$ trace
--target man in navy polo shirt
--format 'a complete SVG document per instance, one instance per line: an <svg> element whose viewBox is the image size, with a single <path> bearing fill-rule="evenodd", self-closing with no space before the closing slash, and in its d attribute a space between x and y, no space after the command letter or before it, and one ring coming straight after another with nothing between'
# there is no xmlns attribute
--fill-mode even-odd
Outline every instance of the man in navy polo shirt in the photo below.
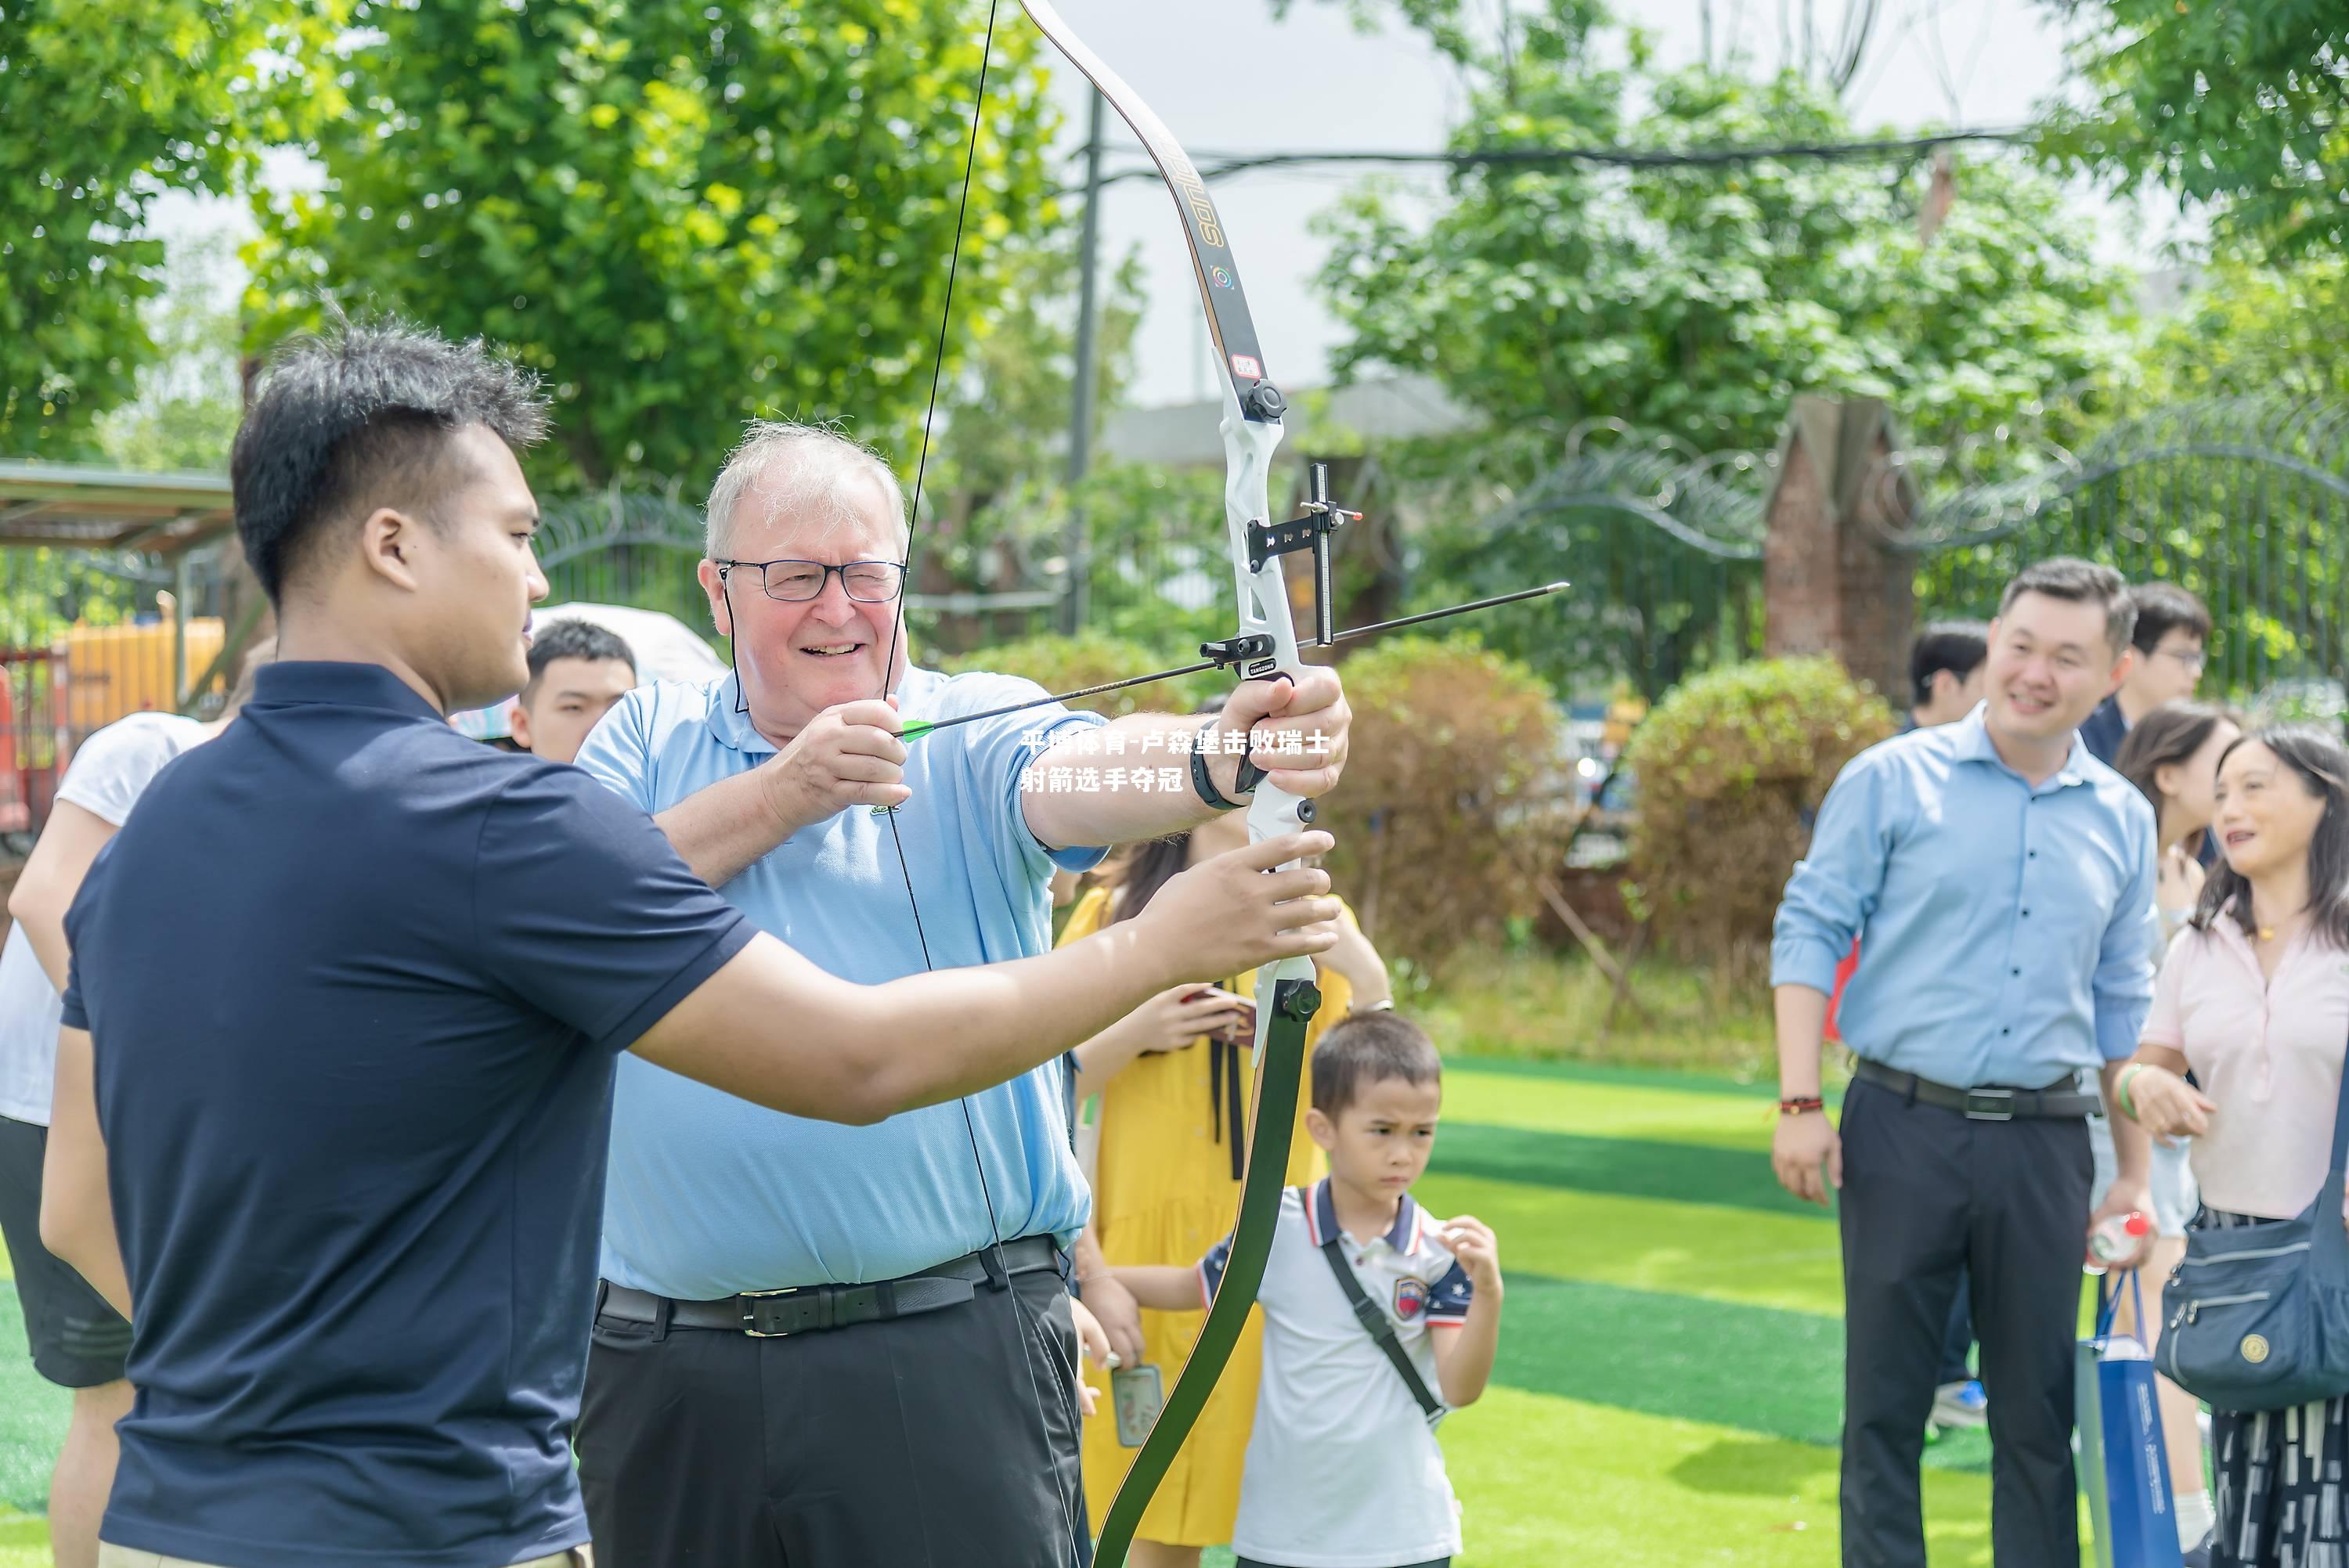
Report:
<svg viewBox="0 0 2349 1568"><path fill-rule="evenodd" d="M101 1568L482 1568L571 1562L589 1534L569 1451L591 1316L615 1058L629 1048L677 1073L798 1115L870 1121L1023 1073L1180 978L1328 947L1336 908L1319 872L1258 872L1330 841L1308 833L1206 866L1153 929L1119 944L865 988L831 976L761 933L691 874L647 817L579 770L477 746L444 722L522 685L531 603L546 591L532 555L536 507L512 451L541 434L543 407L528 377L481 352L402 329L355 329L281 360L241 429L233 459L237 521L248 560L279 610L280 655L230 735L169 765L90 872L67 922L72 954L41 1232L133 1322L129 1373L138 1390L101 1537ZM821 1305L848 1315L874 1304L844 1296Z"/></svg>

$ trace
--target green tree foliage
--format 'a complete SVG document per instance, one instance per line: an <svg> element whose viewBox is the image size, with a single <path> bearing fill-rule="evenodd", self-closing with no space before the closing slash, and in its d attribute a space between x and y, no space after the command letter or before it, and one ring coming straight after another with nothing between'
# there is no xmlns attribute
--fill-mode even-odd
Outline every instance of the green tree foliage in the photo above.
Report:
<svg viewBox="0 0 2349 1568"><path fill-rule="evenodd" d="M2304 257L2285 267L2269 267L2233 254L2213 262L2178 313L2159 325L2144 352L2146 397L2155 402L2209 395L2279 394L2294 398L2349 398L2349 263L2333 254Z"/></svg>
<svg viewBox="0 0 2349 1568"><path fill-rule="evenodd" d="M1537 878L1557 860L1568 825L1558 712L1548 686L1526 666L1466 640L1396 637L1346 658L1342 668L1354 724L1344 787L1327 798L1316 820L1338 840L1329 865L1336 890L1353 904L1367 932L1390 961L1407 961L1420 975L1434 975L1463 951L1499 945L1538 908Z"/></svg>
<svg viewBox="0 0 2349 1568"><path fill-rule="evenodd" d="M1751 662L1692 677L1657 706L1634 735L1625 756L1639 782L1638 819L1630 848L1639 899L1671 939L1692 955L1739 967L1758 965L1784 884L1808 841L1810 821L1837 772L1853 755L1893 733L1892 717L1883 699L1829 658Z"/></svg>
<svg viewBox="0 0 2349 1568"><path fill-rule="evenodd" d="M1066 482L1067 437L1072 412L1079 263L1076 225L1071 222L1009 250L1003 259L1006 282L1000 304L988 317L970 321L971 346L947 398L944 426L925 486L931 500L915 542L918 591L1030 592L1064 585L1071 544L1072 499ZM1097 325L1095 426L1118 404L1132 375L1133 337L1142 314L1139 260L1131 255L1102 278ZM936 628L958 646L1056 623L1051 612L999 613ZM1101 482L1093 479L1083 489L1089 497Z"/></svg>
<svg viewBox="0 0 2349 1568"><path fill-rule="evenodd" d="M1987 442L1975 468L2075 473L2082 482L2026 495L2008 492L2005 528L1921 558L1917 585L1920 609L1931 614L1991 614L2006 578L2033 559L2070 553L2109 562L2134 579L2169 581L2201 596L2215 618L2203 691L2264 707L2278 678L2332 675L2342 662L2349 556L2337 487L2343 463L2337 409L2349 396L2349 267L2337 256L2310 256L2271 266L2231 246L2200 272L2177 309L2156 321L2116 396L2093 398L2098 428L2064 438L2072 454L2058 470L2029 441Z"/></svg>
<svg viewBox="0 0 2349 1568"><path fill-rule="evenodd" d="M1345 369L1380 364L1430 374L1504 428L1604 416L1669 432L1704 450L1768 445L1793 394L1809 389L1891 397L1924 433L1980 428L2114 364L2127 348L2116 311L2122 279L2092 258L2089 232L2047 178L1995 160L1961 167L1954 209L1929 242L1918 222L1930 177L1926 168L1792 160L1637 170L1487 165L1460 172L1432 222L1413 222L1409 206L1373 186L1348 200L1326 225L1335 247L1322 281L1352 337L1340 356ZM1557 0L1528 19L1506 69L1454 42L1475 86L1454 146L1549 148L1612 144L1663 150L1849 140L1857 134L1832 97L1792 73L1759 84L1706 69L1653 72L1636 32L1624 37L1578 0Z"/></svg>
<svg viewBox="0 0 2349 1568"><path fill-rule="evenodd" d="M131 396L140 370L158 355L146 308L161 289L162 245L141 232L156 199L168 191L226 191L257 144L295 133L284 108L295 61L309 57L333 26L333 6L272 0L0 0L0 451L55 458L91 456L93 421ZM330 114L339 100L332 83L316 83L310 107Z"/></svg>
<svg viewBox="0 0 2349 1568"><path fill-rule="evenodd" d="M903 456L928 397L960 208L986 13L978 0L871 0L787 8L744 0L687 5L563 0L517 6L502 0L358 0L347 69L353 108L315 139L327 189L262 202L254 309L267 332L302 324L320 294L353 308L394 309L450 334L490 337L544 374L557 398L555 449L540 460L543 477L601 483L623 476L706 478L747 417L835 418ZM955 291L948 371L970 330L1004 295L1006 242L1053 222L1045 160L1052 125L1032 32L1006 27L996 34Z"/></svg>
<svg viewBox="0 0 2349 1568"><path fill-rule="evenodd" d="M1074 356L1080 266L1076 224L1071 221L1004 251L1000 300L988 316L969 321L971 341L948 403L950 416L935 458L939 478L974 512L1010 500L1031 506L1036 485L1058 485L1067 463L1066 440L1073 406ZM1142 273L1138 253L1131 253L1102 278L1096 346L1095 434L1104 415L1120 405L1133 371L1133 341L1142 314Z"/></svg>
<svg viewBox="0 0 2349 1568"><path fill-rule="evenodd" d="M2349 243L2349 11L2336 0L2044 0L2075 24L2074 64L2090 101L2061 114L2045 146L2060 161L2116 179L2123 189L2165 185L2184 200L2212 202L2220 229L2280 259L2339 252Z"/></svg>
<svg viewBox="0 0 2349 1568"><path fill-rule="evenodd" d="M1145 673L1164 664L1163 650L1133 639L1091 631L1075 636L1049 634L1003 644L936 661L947 672L984 671L1015 676L1033 681L1049 692L1072 691ZM1138 712L1185 712L1212 695L1229 689L1229 681L1211 672L1073 700L1070 707L1117 717Z"/></svg>
<svg viewBox="0 0 2349 1568"><path fill-rule="evenodd" d="M224 294L220 280L230 273L232 257L224 235L174 245L164 267L164 292L148 304L148 330L158 356L140 371L134 397L100 416L94 434L99 453L111 467L134 469L224 470L241 414L241 331L232 288Z"/></svg>
<svg viewBox="0 0 2349 1568"><path fill-rule="evenodd" d="M1475 440L1443 439L1381 457L1392 471L1436 487L1418 542L1416 602L1425 604L1566 577L1574 594L1477 630L1561 685L1599 668L1631 674L1651 695L1757 640L1750 511L1708 504L1714 481L1751 485L1728 468L1630 488L1606 474L1591 489L1670 512L1685 533L1539 486L1585 422L1616 419L1696 456L1771 447L1797 392L1875 396L1893 401L1911 438L1933 444L2027 420L2067 386L2113 378L2130 350L2125 275L2093 258L2090 230L2053 181L2024 161L1995 156L1956 165L1953 205L1928 226L1934 174L1927 162L1838 161L1797 158L1634 168L1492 162L1461 170L1435 201L1370 184L1324 220L1333 250L1321 282L1350 336L1336 357L1342 372L1388 367L1430 375L1487 421ZM1661 152L1861 140L1836 98L1796 72L1754 81L1723 70L1657 68L1643 36L1588 0L1518 5L1506 50L1454 0L1354 0L1358 12L1399 15L1463 74L1464 110L1450 139L1461 149L1625 147ZM1485 517L1531 495L1544 503L1495 528Z"/></svg>

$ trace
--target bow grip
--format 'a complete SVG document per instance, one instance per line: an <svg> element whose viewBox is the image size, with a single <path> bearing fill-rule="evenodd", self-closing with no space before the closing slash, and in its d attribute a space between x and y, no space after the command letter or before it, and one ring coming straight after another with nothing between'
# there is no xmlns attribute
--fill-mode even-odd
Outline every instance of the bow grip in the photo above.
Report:
<svg viewBox="0 0 2349 1568"><path fill-rule="evenodd" d="M1235 792L1244 797L1252 794L1268 775L1267 770L1255 765L1250 756L1242 754L1236 779ZM1293 677L1288 672L1277 670L1266 676L1255 677L1293 683ZM1308 807L1299 820L1309 821L1311 813Z"/></svg>

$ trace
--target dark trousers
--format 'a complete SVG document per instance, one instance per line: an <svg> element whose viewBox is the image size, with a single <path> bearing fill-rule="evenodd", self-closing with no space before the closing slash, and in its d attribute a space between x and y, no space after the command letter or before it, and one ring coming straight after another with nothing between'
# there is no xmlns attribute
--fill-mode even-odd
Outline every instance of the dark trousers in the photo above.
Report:
<svg viewBox="0 0 2349 1568"><path fill-rule="evenodd" d="M1962 1269L1953 1296L1953 1303L1940 1357L1940 1366L1936 1375L1937 1384L1961 1383L1973 1377L1969 1363L1974 1339L1970 1283Z"/></svg>
<svg viewBox="0 0 2349 1568"><path fill-rule="evenodd" d="M1997 1568L2076 1568L2079 1559L2073 1456L2074 1349L2093 1166L2086 1128L2080 1119L1973 1120L1863 1081L1847 1093L1841 1127L1845 1179L1839 1201L1847 1311L1846 1408L1841 1475L1842 1563L1848 1568L1926 1568L1919 1473L1939 1357L1961 1273L1969 1281L1992 1448L1992 1549Z"/></svg>
<svg viewBox="0 0 2349 1568"><path fill-rule="evenodd" d="M1046 1269L1011 1276L1009 1293L981 1285L970 1302L916 1315L781 1338L597 1320L575 1441L597 1568L1068 1568L1091 1557L1080 1474L1075 1343L1065 1283Z"/></svg>

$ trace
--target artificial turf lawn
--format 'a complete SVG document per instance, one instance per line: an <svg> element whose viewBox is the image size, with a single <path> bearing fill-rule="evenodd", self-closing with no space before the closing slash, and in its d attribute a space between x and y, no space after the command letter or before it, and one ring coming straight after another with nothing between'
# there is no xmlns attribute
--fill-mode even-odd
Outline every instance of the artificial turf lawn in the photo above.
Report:
<svg viewBox="0 0 2349 1568"><path fill-rule="evenodd" d="M71 1396L36 1376L29 1357L19 1304L12 1285L0 1284L0 1568L16 1568L9 1551L25 1543L18 1538L36 1531L41 1550L34 1560L46 1566L46 1527L37 1520L12 1519L11 1514L38 1514L46 1511L50 1469L66 1432ZM5 1247L0 1247L0 1283L12 1277Z"/></svg>
<svg viewBox="0 0 2349 1568"><path fill-rule="evenodd" d="M1618 1568L1733 1563L1744 1568L1828 1568L1837 1561L1835 1501L1842 1342L1839 1263L1832 1217L1785 1196L1768 1169L1771 1092L1718 1079L1569 1065L1455 1062L1447 1067L1445 1116L1433 1171L1417 1193L1434 1215L1474 1212L1495 1228L1509 1284L1495 1384L1480 1404L1446 1420L1442 1438L1466 1513L1463 1568L1552 1568L1586 1562ZM35 1515L44 1507L48 1468L64 1429L67 1398L31 1373L13 1292L0 1291L0 1568L46 1564L46 1528ZM1934 1568L1988 1563L1987 1441L1976 1431L1950 1438L1928 1450L1925 1499Z"/></svg>

